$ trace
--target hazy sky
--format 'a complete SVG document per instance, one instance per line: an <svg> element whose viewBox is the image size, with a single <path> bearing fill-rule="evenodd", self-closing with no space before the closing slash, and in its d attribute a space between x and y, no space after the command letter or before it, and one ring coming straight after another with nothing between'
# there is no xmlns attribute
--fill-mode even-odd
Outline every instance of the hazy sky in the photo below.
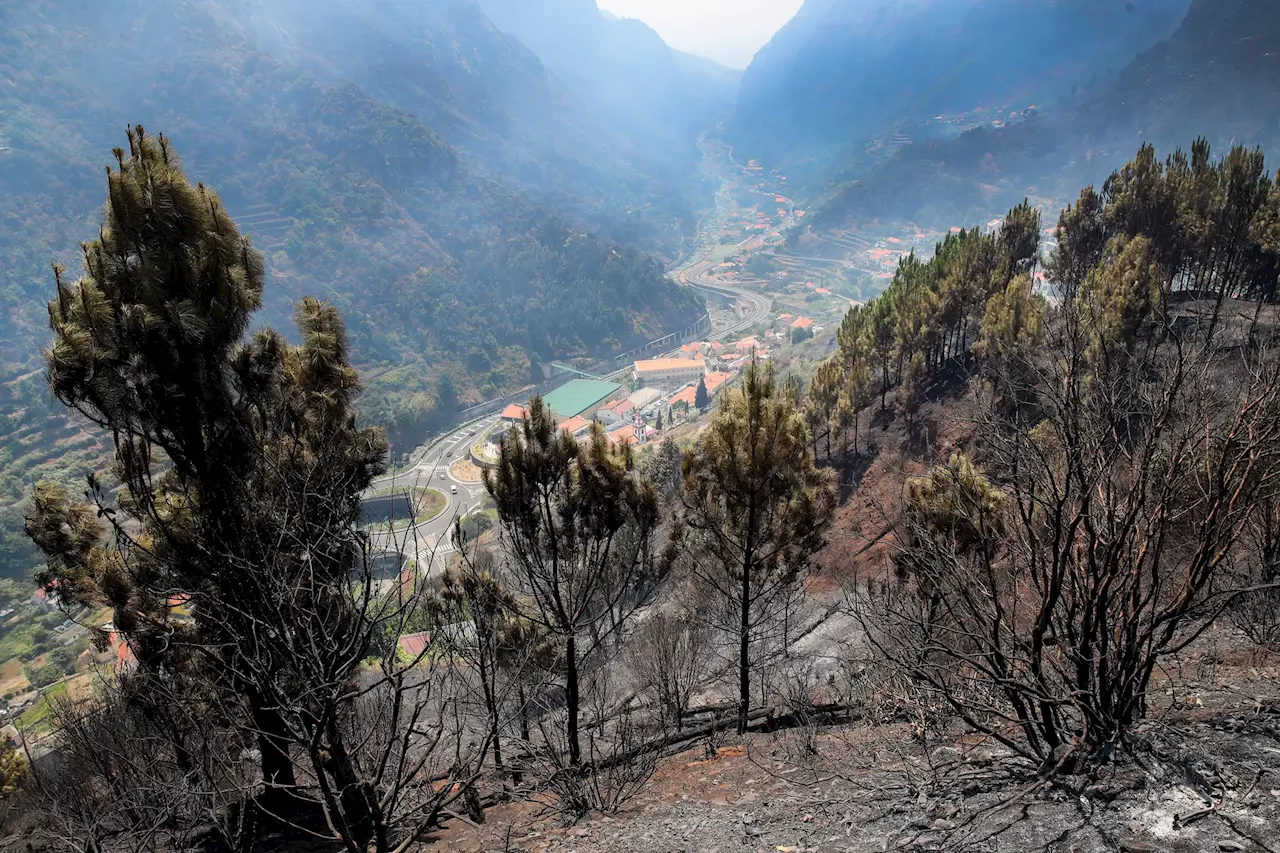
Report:
<svg viewBox="0 0 1280 853"><path fill-rule="evenodd" d="M620 16L640 19L659 33L672 47L704 56L735 68L745 68L756 51L766 43L776 31L791 18L802 4L803 0L598 0L598 6Z"/></svg>

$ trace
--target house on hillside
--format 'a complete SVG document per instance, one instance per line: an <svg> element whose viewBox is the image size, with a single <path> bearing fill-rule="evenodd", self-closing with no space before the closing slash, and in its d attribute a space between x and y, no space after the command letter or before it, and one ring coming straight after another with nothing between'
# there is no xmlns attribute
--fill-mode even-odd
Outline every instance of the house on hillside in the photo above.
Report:
<svg viewBox="0 0 1280 853"><path fill-rule="evenodd" d="M618 424L630 418L637 408L630 398L612 402L598 410L597 417L600 421L608 425Z"/></svg>
<svg viewBox="0 0 1280 853"><path fill-rule="evenodd" d="M634 362L634 377L637 384L646 386L675 387L697 380L707 371L704 359L665 358L638 361Z"/></svg>
<svg viewBox="0 0 1280 853"><path fill-rule="evenodd" d="M647 425L638 418L636 422L625 424L608 433L607 437L610 447L616 449L626 446L634 446L644 443L647 439Z"/></svg>
<svg viewBox="0 0 1280 853"><path fill-rule="evenodd" d="M717 393L729 380L733 378L736 374L732 372L722 371L713 371L707 373L704 378L704 383L709 395L714 397Z"/></svg>
<svg viewBox="0 0 1280 853"><path fill-rule="evenodd" d="M586 434L590 428L591 422L580 416L576 416L560 424L559 428L568 433L574 438L578 438Z"/></svg>
<svg viewBox="0 0 1280 853"><path fill-rule="evenodd" d="M431 635L429 630L415 633L403 635L398 639L397 644L400 653L411 660L419 658L431 644Z"/></svg>
<svg viewBox="0 0 1280 853"><path fill-rule="evenodd" d="M121 638L113 650L112 667L116 675L124 675L133 671L137 666L137 660L128 642Z"/></svg>
<svg viewBox="0 0 1280 853"><path fill-rule="evenodd" d="M668 403L673 410L680 411L688 411L693 410L696 400L696 385L689 385L671 397Z"/></svg>
<svg viewBox="0 0 1280 853"><path fill-rule="evenodd" d="M513 403L506 406L501 413L500 417L503 422L514 424L522 422L528 418L528 410L524 407Z"/></svg>

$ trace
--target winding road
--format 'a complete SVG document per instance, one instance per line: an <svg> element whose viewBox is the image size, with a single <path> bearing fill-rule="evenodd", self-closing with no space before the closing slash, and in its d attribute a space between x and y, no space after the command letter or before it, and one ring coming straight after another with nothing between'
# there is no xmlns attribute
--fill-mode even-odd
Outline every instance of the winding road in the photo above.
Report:
<svg viewBox="0 0 1280 853"><path fill-rule="evenodd" d="M481 422L466 423L452 432L431 441L413 453L411 458L416 460L410 467L375 481L370 488L370 494L398 486L408 488L433 488L445 494L446 503L438 514L409 528L394 530L376 530L371 533L371 541L376 548L389 551L400 550L429 570L436 568L436 561L454 550L449 533L455 520L465 516L477 507L483 498L485 490L482 483L469 483L454 478L449 469L453 462L469 453L470 444L497 422L497 416L489 416Z"/></svg>
<svg viewBox="0 0 1280 853"><path fill-rule="evenodd" d="M465 516L479 506L485 494L484 484L464 482L453 477L449 469L453 462L469 454L470 445L498 424L499 415L491 414L462 425L447 433L430 440L411 454L412 466L376 481L370 486L369 495L398 486L409 488L434 488L445 494L446 504L440 513L411 527L395 530L376 530L369 535L376 549L388 551L399 550L414 560L429 573L444 565L453 548L450 533L455 520ZM709 341L730 338L766 319L772 309L772 300L759 292L712 280L710 274L716 263L707 253L685 261L668 272L678 283L722 298L727 297L748 305L750 310L735 323L710 335ZM758 248L762 240L754 236L737 245L742 249ZM608 378L624 376L632 369L628 366L617 371ZM679 355L678 348L660 357ZM756 284L761 282L734 282L738 284Z"/></svg>

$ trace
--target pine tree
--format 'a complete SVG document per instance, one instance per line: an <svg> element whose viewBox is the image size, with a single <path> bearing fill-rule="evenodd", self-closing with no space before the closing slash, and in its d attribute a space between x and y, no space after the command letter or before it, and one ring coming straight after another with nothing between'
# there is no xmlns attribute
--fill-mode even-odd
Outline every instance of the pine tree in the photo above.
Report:
<svg viewBox="0 0 1280 853"><path fill-rule="evenodd" d="M980 335L975 350L993 377L999 377L1029 362L1045 334L1046 307L1042 298L1034 293L1032 282L1026 275L1014 279L1003 292L995 295L989 301L980 326Z"/></svg>
<svg viewBox="0 0 1280 853"><path fill-rule="evenodd" d="M1098 266L1090 273L1070 307L1084 313L1092 339L1088 348L1089 358L1097 370L1106 362L1119 363L1133 352L1141 326L1160 302L1162 277L1154 257L1152 244L1143 236L1130 238L1119 236L1112 240Z"/></svg>
<svg viewBox="0 0 1280 853"><path fill-rule="evenodd" d="M842 385L845 379L841 372L842 365L836 361L832 360L820 365L810 384L808 394L804 404L803 413L811 434L815 457L817 453L817 442L819 435L825 435L827 457L831 456L832 419L838 403Z"/></svg>
<svg viewBox="0 0 1280 853"><path fill-rule="evenodd" d="M353 557L349 534L358 516L360 493L380 471L387 447L381 432L355 427L354 401L360 386L348 358L344 326L335 308L304 299L296 313L303 344L293 348L269 328L245 340L252 313L260 306L264 284L263 257L239 233L212 189L189 183L167 138L148 136L140 126L129 130L129 151L115 150L117 169L108 171L108 198L98 239L82 245L84 275L70 284L56 268L56 297L48 307L55 341L45 354L53 395L113 436L116 476L124 489L114 506L93 477L89 481L97 508L73 502L63 487L45 482L37 488L27 530L49 560L41 579L69 603L113 607L113 624L128 640L145 673L209 668L209 683L239 691L249 706L258 739L267 798L288 792L295 784L284 722L269 693L292 689L268 669L249 677L238 664L248 656L272 653L262 646L263 602L254 572L294 570L335 585L346 584ZM176 590L190 595L196 622L190 630L168 624L166 598ZM106 519L114 535L108 540L99 518Z"/></svg>
<svg viewBox="0 0 1280 853"><path fill-rule="evenodd" d="M1028 274L1034 269L1040 258L1040 237L1041 223L1040 212L1025 199L1022 203L1009 211L998 235L998 252L1008 263L1005 278L995 283L997 287L1007 286L1008 282L1015 276Z"/></svg>
<svg viewBox="0 0 1280 853"><path fill-rule="evenodd" d="M683 455L675 441L669 435L658 446L655 452L651 453L643 463L643 472L664 502L678 498L682 484L682 469Z"/></svg>
<svg viewBox="0 0 1280 853"><path fill-rule="evenodd" d="M710 405L710 398L705 383L704 378L700 376L695 393L695 407L700 411L706 411Z"/></svg>
<svg viewBox="0 0 1280 853"><path fill-rule="evenodd" d="M501 734L504 686L501 674L509 658L520 653L528 635L528 627L519 616L519 604L496 576L496 558L487 549L469 549L460 522L456 522L453 537L461 557L459 566L444 572L438 591L426 601L426 608L431 617L442 647L472 668L479 683L497 770L501 774L504 770Z"/></svg>
<svg viewBox="0 0 1280 853"><path fill-rule="evenodd" d="M890 294L886 293L875 300L870 307L870 316L868 332L871 351L880 372L879 391L882 409L887 408L887 393L891 385L890 371L896 343L895 338L895 327L896 323L894 302Z"/></svg>
<svg viewBox="0 0 1280 853"><path fill-rule="evenodd" d="M934 535L945 536L962 553L977 547L988 548L1004 534L1003 517L1004 501L1002 493L992 485L964 454L953 454L945 465L936 466L926 477L908 479L904 490L903 511L909 524L922 526Z"/></svg>
<svg viewBox="0 0 1280 853"><path fill-rule="evenodd" d="M751 646L755 633L793 586L817 549L834 510L835 496L830 477L816 468L804 422L790 397L777 386L772 373L753 361L746 369L741 386L727 391L711 425L686 460L682 519L684 527L678 539L694 570L735 616L731 628L738 642L739 709L738 730L745 733L750 702Z"/></svg>
<svg viewBox="0 0 1280 853"><path fill-rule="evenodd" d="M926 367L923 355L917 351L909 360L903 374L903 378L897 392L898 396L898 403L908 426L914 426L921 404L922 385L926 374Z"/></svg>
<svg viewBox="0 0 1280 853"><path fill-rule="evenodd" d="M1051 256L1048 265L1048 275L1062 288L1064 298L1071 298L1101 258L1108 240L1107 227L1103 217L1103 199L1091 185L1082 191L1077 202L1062 210L1056 230L1057 247Z"/></svg>
<svg viewBox="0 0 1280 853"><path fill-rule="evenodd" d="M601 644L623 621L617 614L636 605L631 597L642 579L651 578L650 544L659 516L654 488L636 474L629 447L613 454L599 425L593 426L590 441L585 448L554 424L553 414L537 396L530 402L529 415L519 430L512 430L502 441L497 469L485 472L485 488L495 500L503 543L514 566L516 589L531 605L522 615L557 639L563 649L561 675L565 683L566 729L570 766L580 766L582 757L579 728L583 666Z"/></svg>
<svg viewBox="0 0 1280 853"><path fill-rule="evenodd" d="M867 364L863 361L856 361L851 364L845 379L845 386L839 404L845 410L841 421L847 421L847 426L851 427L853 451L856 457L859 451L858 436L861 410L866 404L871 394L871 377Z"/></svg>
<svg viewBox="0 0 1280 853"><path fill-rule="evenodd" d="M26 759L21 750L6 744L0 744L0 803L19 791L27 775L28 768Z"/></svg>

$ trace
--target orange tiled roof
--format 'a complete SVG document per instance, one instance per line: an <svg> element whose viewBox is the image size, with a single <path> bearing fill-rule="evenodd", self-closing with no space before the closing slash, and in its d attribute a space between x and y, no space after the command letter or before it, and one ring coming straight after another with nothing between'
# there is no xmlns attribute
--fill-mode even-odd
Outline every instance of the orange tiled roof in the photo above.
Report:
<svg viewBox="0 0 1280 853"><path fill-rule="evenodd" d="M136 659L129 644L125 640L121 639L115 649L115 659L112 665L116 673L123 673L131 669L136 664Z"/></svg>
<svg viewBox="0 0 1280 853"><path fill-rule="evenodd" d="M726 382L733 377L733 373L721 371L713 371L706 374L704 381L708 393L713 393ZM696 394L696 385L694 390Z"/></svg>
<svg viewBox="0 0 1280 853"><path fill-rule="evenodd" d="M691 407L695 406L696 396L696 386L689 386L679 392L670 399L670 405L674 405L678 403L684 403Z"/></svg>
<svg viewBox="0 0 1280 853"><path fill-rule="evenodd" d="M501 414L502 419L522 420L528 417L528 411L523 407L513 403L504 408Z"/></svg>
<svg viewBox="0 0 1280 853"><path fill-rule="evenodd" d="M640 442L635 434L633 428L629 428L617 430L607 436L609 442L615 446L623 446L636 444Z"/></svg>
<svg viewBox="0 0 1280 853"><path fill-rule="evenodd" d="M791 324L793 328L803 328L807 329L813 325L813 319L806 317L799 317Z"/></svg>
<svg viewBox="0 0 1280 853"><path fill-rule="evenodd" d="M703 368L703 361L694 359L668 358L659 358L640 361L635 362L635 369L640 373L669 370Z"/></svg>
<svg viewBox="0 0 1280 853"><path fill-rule="evenodd" d="M576 416L560 424L560 429L568 432L572 435L575 434L589 426L590 422L580 416Z"/></svg>

